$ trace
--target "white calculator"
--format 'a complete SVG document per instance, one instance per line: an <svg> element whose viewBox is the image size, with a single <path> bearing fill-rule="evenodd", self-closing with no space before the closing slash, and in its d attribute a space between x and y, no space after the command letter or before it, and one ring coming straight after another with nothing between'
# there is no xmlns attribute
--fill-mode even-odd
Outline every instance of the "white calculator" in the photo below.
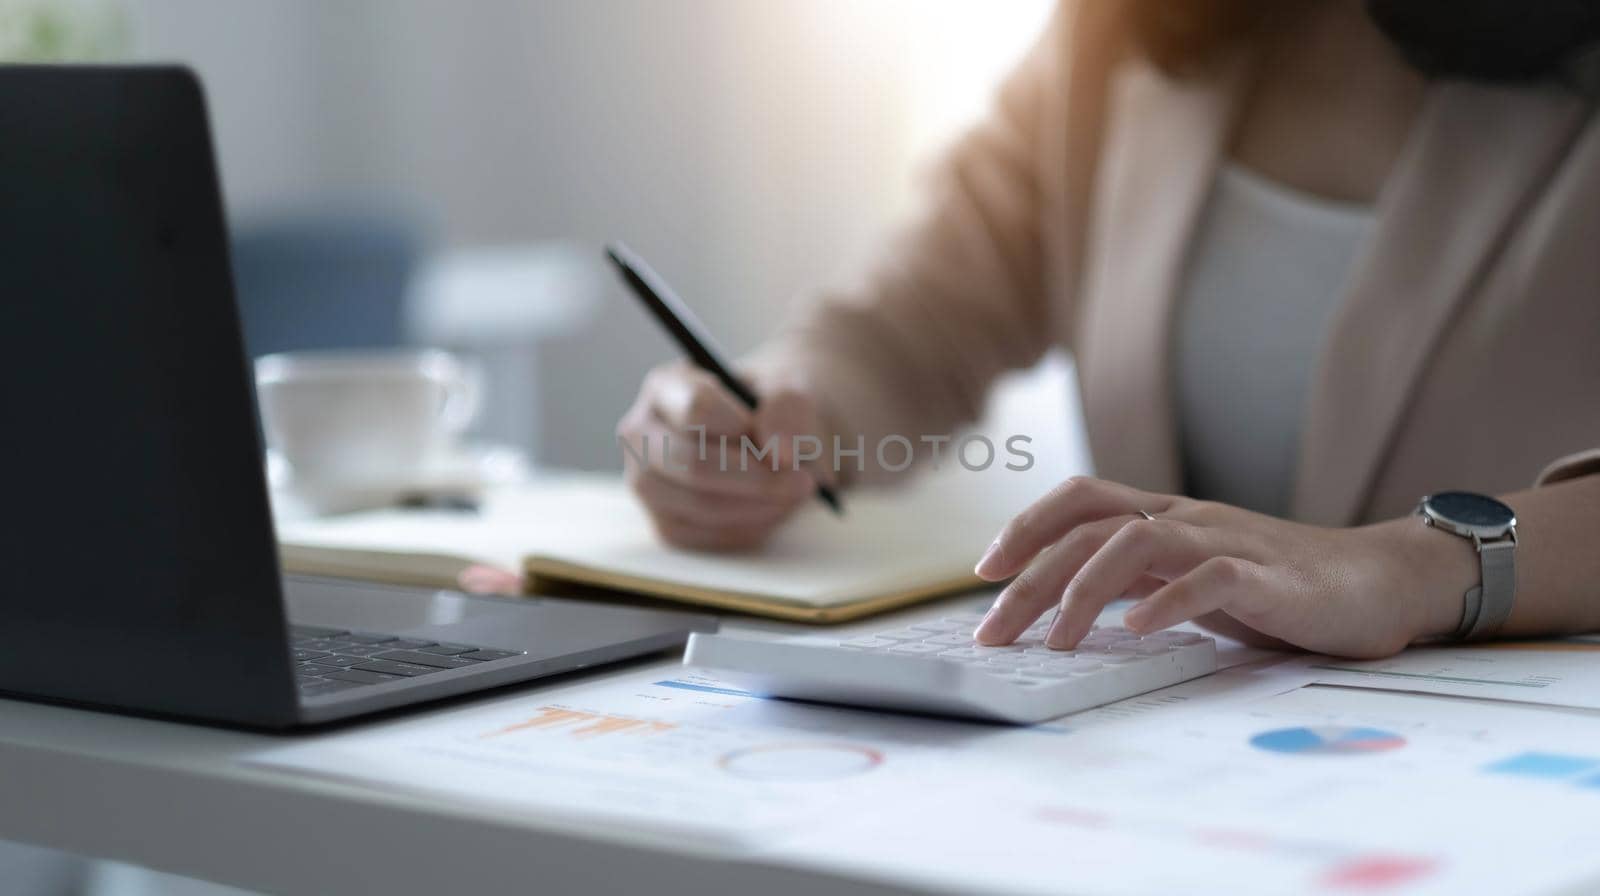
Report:
<svg viewBox="0 0 1600 896"><path fill-rule="evenodd" d="M842 641L801 640L783 641L747 639L724 635L691 634L683 663L712 670L719 678L758 694L903 711L958 716L1030 724L1120 700L1214 672L1216 665L1215 640L1191 631L1165 631L1142 637L1120 627L1095 627L1073 651L1052 650L1042 643L1051 618L1037 623L1013 644L999 647L978 646L969 636L982 617L966 613Z"/></svg>

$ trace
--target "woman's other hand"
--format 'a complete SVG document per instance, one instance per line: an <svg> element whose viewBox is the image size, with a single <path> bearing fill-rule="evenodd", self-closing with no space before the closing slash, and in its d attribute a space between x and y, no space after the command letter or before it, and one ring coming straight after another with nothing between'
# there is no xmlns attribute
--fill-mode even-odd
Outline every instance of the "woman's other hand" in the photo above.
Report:
<svg viewBox="0 0 1600 896"><path fill-rule="evenodd" d="M514 572L497 567L485 565L473 565L462 571L457 578L458 587L463 591L470 593L518 595L523 593L524 585L522 578Z"/></svg>
<svg viewBox="0 0 1600 896"><path fill-rule="evenodd" d="M1103 606L1125 595L1138 599L1125 615L1125 625L1141 635L1192 620L1215 632L1261 646L1288 646L1358 658L1391 655L1419 638L1453 629L1464 592L1477 583L1478 566L1466 541L1427 528L1417 519L1403 519L1361 528L1335 529L1299 524L1221 504L1147 492L1088 477L1067 480L1011 521L978 563L976 573L989 582L1013 578L974 635L982 644L1008 644L1047 610L1059 606L1060 611L1045 640L1050 647L1073 648L1089 630Z"/></svg>
<svg viewBox="0 0 1600 896"><path fill-rule="evenodd" d="M623 449L627 481L647 510L660 537L673 546L696 550L735 551L759 547L812 495L818 482L834 483L829 467L797 465L797 460L831 448L831 437L824 430L819 405L803 385L768 376L748 380L761 399L758 409L751 412L712 375L680 361L654 369L647 376L636 400L620 421L616 431Z"/></svg>

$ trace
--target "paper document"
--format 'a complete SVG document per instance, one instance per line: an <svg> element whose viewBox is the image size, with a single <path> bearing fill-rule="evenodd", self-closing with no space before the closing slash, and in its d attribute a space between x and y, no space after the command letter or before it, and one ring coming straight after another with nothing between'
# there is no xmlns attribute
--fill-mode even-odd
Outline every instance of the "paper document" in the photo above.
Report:
<svg viewBox="0 0 1600 896"><path fill-rule="evenodd" d="M1600 883L1600 857L1593 852L1593 820L1600 816L1600 715L1449 698L1312 686L1225 705L1194 702L1189 711L1129 715L1119 724L1095 725L982 764L976 756L942 784L945 801L902 812L895 820L866 816L775 842L765 854L945 892L1118 894L1167 893L1272 896L1289 893L1488 894L1578 891Z"/></svg>
<svg viewBox="0 0 1600 896"><path fill-rule="evenodd" d="M738 843L828 821L862 806L892 803L918 782L937 776L928 758L963 735L983 734L983 727L894 717L859 726L857 714L825 708L787 707L770 713L768 702L693 674L662 678L659 673L596 687L566 689L265 752L254 762L429 794L500 814L551 818L564 825L585 820L702 843Z"/></svg>
<svg viewBox="0 0 1600 896"><path fill-rule="evenodd" d="M1490 643L1480 645L1412 648L1392 658L1374 661L1349 661L1326 657L1301 660L1324 682L1340 685L1475 697L1548 705L1600 709L1600 644L1590 639L1577 638L1545 641Z"/></svg>
<svg viewBox="0 0 1600 896"><path fill-rule="evenodd" d="M254 755L251 763L427 795L443 803L613 836L639 836L956 893L1204 894L1375 893L1412 896L1556 891L1600 884L1600 859L1591 848L1600 807L1600 712L1311 684L1323 672L1302 661L1268 659L1036 726L1006 727L764 699L692 670L656 668L328 736Z"/></svg>

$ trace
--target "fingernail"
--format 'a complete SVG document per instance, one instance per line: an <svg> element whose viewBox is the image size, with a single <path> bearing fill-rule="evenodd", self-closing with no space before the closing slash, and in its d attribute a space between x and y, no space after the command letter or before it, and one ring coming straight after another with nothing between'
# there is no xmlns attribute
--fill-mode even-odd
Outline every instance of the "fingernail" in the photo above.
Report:
<svg viewBox="0 0 1600 896"><path fill-rule="evenodd" d="M1148 623L1153 612L1143 603L1128 610L1124 616L1123 623L1125 627L1143 633L1144 626Z"/></svg>
<svg viewBox="0 0 1600 896"><path fill-rule="evenodd" d="M992 606L987 612L974 631L972 636L974 640L981 640L986 631L991 625L996 616L998 606Z"/></svg>
<svg viewBox="0 0 1600 896"><path fill-rule="evenodd" d="M975 574L981 577L989 575L999 562L1000 550L1000 539L997 538L992 542L981 556L974 569Z"/></svg>

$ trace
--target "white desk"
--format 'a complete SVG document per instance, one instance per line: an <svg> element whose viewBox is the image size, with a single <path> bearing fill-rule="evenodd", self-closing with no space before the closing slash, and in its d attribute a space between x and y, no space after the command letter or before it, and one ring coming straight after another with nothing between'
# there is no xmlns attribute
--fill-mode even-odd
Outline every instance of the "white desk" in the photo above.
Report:
<svg viewBox="0 0 1600 896"><path fill-rule="evenodd" d="M856 856L760 861L744 851L611 828L577 827L533 814L511 819L405 793L392 793L245 764L242 758L292 739L0 699L0 837L277 894L380 893L389 896L459 892L619 893L646 889L663 893L834 893L845 894L938 892L883 882L877 874L894 874L873 844ZM554 683L590 685L648 674L674 677L676 658L659 657ZM877 630L915 617L970 608L970 596L835 630ZM1600 862L1578 849L1582 883L1565 890L1539 889L1531 892L1600 893ZM1000 871L945 884L946 892L1005 892L1006 874ZM737 620L724 630L775 633L793 630L791 626ZM475 701L486 703L526 697L536 685ZM1054 854L1059 840L1019 847ZM1062 886L1070 893L1071 868L1063 868ZM1495 861L1525 862L1513 851Z"/></svg>
<svg viewBox="0 0 1600 896"><path fill-rule="evenodd" d="M514 824L405 795L396 795L244 765L239 758L290 739L11 700L0 700L0 837L266 892L295 894L370 893L401 896L464 892L621 893L644 887L667 893L903 893L909 891L814 869L788 868L614 831L577 831L520 819ZM660 657L585 676L599 682L652 665L674 671L677 658ZM780 629L763 623L735 623L724 630ZM893 624L882 617L863 623L868 629ZM938 612L925 607L902 615Z"/></svg>

